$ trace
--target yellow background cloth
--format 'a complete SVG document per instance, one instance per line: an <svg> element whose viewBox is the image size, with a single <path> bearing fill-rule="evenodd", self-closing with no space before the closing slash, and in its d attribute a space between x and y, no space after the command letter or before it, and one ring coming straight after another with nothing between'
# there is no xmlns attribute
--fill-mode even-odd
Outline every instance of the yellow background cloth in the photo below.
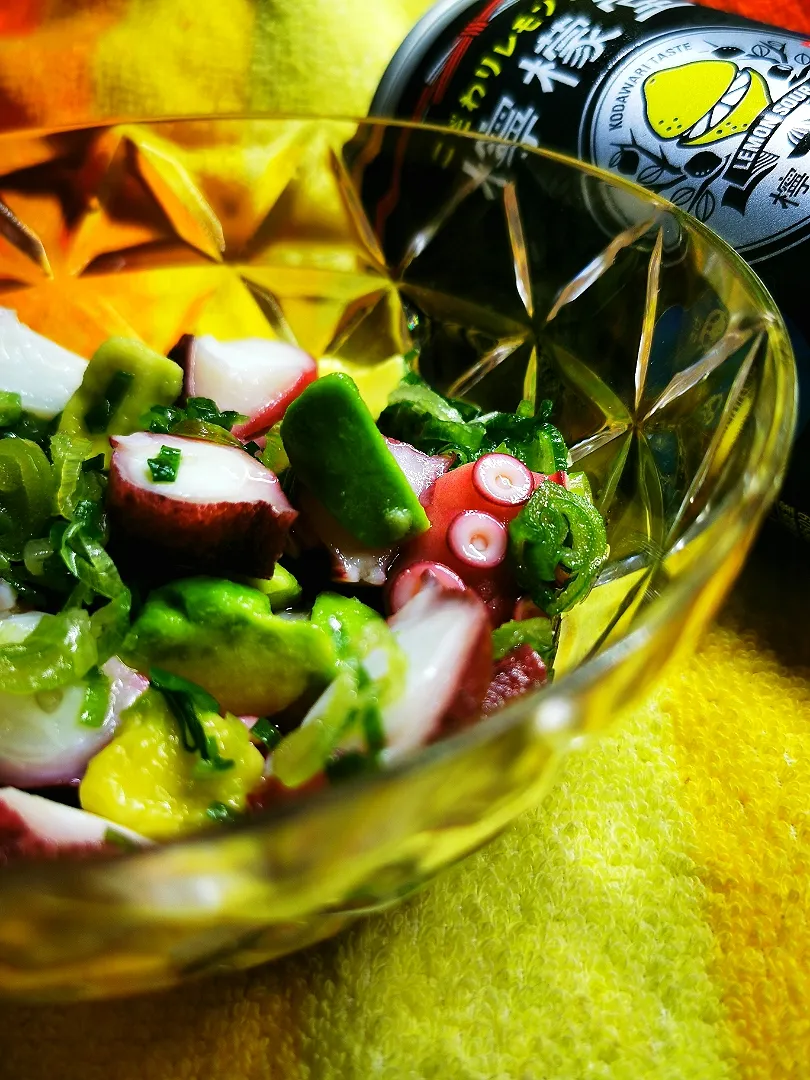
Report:
<svg viewBox="0 0 810 1080"><path fill-rule="evenodd" d="M810 1076L810 1026L806 1006L810 965L810 657L804 620L810 589L809 550L770 529L722 616L687 669L671 675L655 700L597 743L571 757L549 799L494 843L399 910L364 922L334 941L261 970L124 1002L0 1009L0 1076L23 1080L225 1080L434 1077L479 1080L681 1080L800 1078ZM256 108L362 113L388 58L426 0L229 0L228 4L206 0L25 0L0 11L0 120L5 126L111 117ZM803 0L786 0L781 19L800 27ZM737 5L754 14L754 0Z"/></svg>

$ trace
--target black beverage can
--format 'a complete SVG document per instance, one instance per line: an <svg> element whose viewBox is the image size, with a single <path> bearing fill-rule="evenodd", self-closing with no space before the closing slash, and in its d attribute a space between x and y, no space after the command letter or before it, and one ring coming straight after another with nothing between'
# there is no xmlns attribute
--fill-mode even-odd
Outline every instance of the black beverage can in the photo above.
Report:
<svg viewBox="0 0 810 1080"><path fill-rule="evenodd" d="M371 105L373 115L437 124L530 146L543 146L572 155L651 189L707 224L752 264L780 306L792 338L798 369L800 391L798 437L776 515L792 530L810 541L810 38L680 0L442 0L416 25L389 65Z"/></svg>

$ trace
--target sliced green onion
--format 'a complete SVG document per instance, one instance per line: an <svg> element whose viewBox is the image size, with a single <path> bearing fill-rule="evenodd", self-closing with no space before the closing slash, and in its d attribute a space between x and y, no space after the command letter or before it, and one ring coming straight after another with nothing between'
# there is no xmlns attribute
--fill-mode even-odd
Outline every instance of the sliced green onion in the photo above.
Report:
<svg viewBox="0 0 810 1080"><path fill-rule="evenodd" d="M358 777L376 771L377 764L374 758L356 751L341 754L332 759L326 764L325 773L331 783L338 783Z"/></svg>
<svg viewBox="0 0 810 1080"><path fill-rule="evenodd" d="M233 822L239 819L240 815L225 804L221 802L212 802L206 811L206 816L215 822L226 823Z"/></svg>
<svg viewBox="0 0 810 1080"><path fill-rule="evenodd" d="M179 449L173 448L163 445L157 457L146 460L154 483L170 483L176 480L182 453Z"/></svg>
<svg viewBox="0 0 810 1080"><path fill-rule="evenodd" d="M274 750L278 745L282 739L282 735L278 727L274 724L266 717L260 717L250 730L251 736L256 740L260 742L269 750Z"/></svg>
<svg viewBox="0 0 810 1080"><path fill-rule="evenodd" d="M185 407L158 405L153 405L142 419L142 427L157 434L188 434L192 432L179 430L180 425L196 424L206 428L215 428L226 434L230 433L232 427L247 420L247 416L231 410L221 412L213 400L201 397L192 397L187 400ZM204 434L196 437L206 437ZM236 440L237 445L242 445Z"/></svg>
<svg viewBox="0 0 810 1080"><path fill-rule="evenodd" d="M213 400L201 397L192 397L187 400L185 412L188 419L197 419L223 428L229 432L237 423L244 423L249 417L232 410L220 411Z"/></svg>
<svg viewBox="0 0 810 1080"><path fill-rule="evenodd" d="M174 425L186 417L183 410L175 406L156 405L151 406L149 412L140 420L143 428L157 434L170 434Z"/></svg>
<svg viewBox="0 0 810 1080"><path fill-rule="evenodd" d="M47 449L50 439L58 426L60 415L50 418L43 418L23 410L19 418L7 426L3 431L3 436L7 437L11 435L21 439L26 439L36 443L43 449Z"/></svg>
<svg viewBox="0 0 810 1080"><path fill-rule="evenodd" d="M163 670L152 667L149 679L153 687L162 693L179 726L183 748L190 753L200 753L200 772L221 771L231 768L234 764L233 760L221 757L216 739L207 734L199 715L200 712L220 713L219 703L200 686Z"/></svg>

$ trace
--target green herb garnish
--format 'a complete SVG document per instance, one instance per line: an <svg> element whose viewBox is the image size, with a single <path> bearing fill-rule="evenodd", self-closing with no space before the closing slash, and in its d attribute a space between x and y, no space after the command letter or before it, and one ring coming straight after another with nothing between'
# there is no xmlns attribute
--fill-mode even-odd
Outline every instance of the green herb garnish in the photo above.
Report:
<svg viewBox="0 0 810 1080"><path fill-rule="evenodd" d="M47 449L49 442L58 426L59 420L59 415L52 418L42 418L23 410L17 419L2 426L2 434L0 438L16 437L34 442L43 449Z"/></svg>
<svg viewBox="0 0 810 1080"><path fill-rule="evenodd" d="M141 846L129 837L124 835L114 828L108 827L105 831L103 838L103 843L118 847L122 852L129 853L141 850Z"/></svg>
<svg viewBox="0 0 810 1080"><path fill-rule="evenodd" d="M95 472L100 473L104 472L106 465L104 453L100 453L95 456L84 460L82 464L82 472Z"/></svg>
<svg viewBox="0 0 810 1080"><path fill-rule="evenodd" d="M415 373L410 372L391 394L388 405L379 418L378 425L384 435L409 443L425 453L452 456L454 466L466 464L485 454L494 452L507 453L517 458L534 471L552 473L567 468L568 450L560 431L549 422L552 409L551 401L541 401L536 408L531 401L522 401L515 412L495 412L484 414L477 407L462 401L443 397L433 390Z"/></svg>
<svg viewBox="0 0 810 1080"><path fill-rule="evenodd" d="M378 702L372 698L366 705L362 712L362 726L371 761L376 761L377 756L385 747L386 741L381 712ZM364 674L366 669L362 669Z"/></svg>
<svg viewBox="0 0 810 1080"><path fill-rule="evenodd" d="M331 783L337 783L375 772L378 767L374 758L358 752L353 751L340 754L327 762L324 771L326 776Z"/></svg>
<svg viewBox="0 0 810 1080"><path fill-rule="evenodd" d="M151 685L162 693L179 726L183 748L190 753L199 753L204 771L214 770L221 771L231 768L234 760L221 757L216 739L208 735L200 718L200 712L220 713L219 704L208 692L196 684L158 668L153 667L150 676Z"/></svg>
<svg viewBox="0 0 810 1080"><path fill-rule="evenodd" d="M233 410L220 411L212 399L201 397L192 397L187 400L185 407L153 405L143 419L143 424L146 429L158 434L171 434L178 425L186 421L198 421L221 428L228 432L238 423L242 423L249 418Z"/></svg>
<svg viewBox="0 0 810 1080"><path fill-rule="evenodd" d="M239 820L240 815L224 803L220 802L212 802L206 811L206 816L211 820L222 823L229 823Z"/></svg>
<svg viewBox="0 0 810 1080"><path fill-rule="evenodd" d="M278 727L274 724L266 717L260 717L256 722L251 729L251 736L263 744L270 751L274 750L283 737Z"/></svg>
<svg viewBox="0 0 810 1080"><path fill-rule="evenodd" d="M157 457L146 460L154 483L170 483L176 480L182 454L181 450L163 445Z"/></svg>

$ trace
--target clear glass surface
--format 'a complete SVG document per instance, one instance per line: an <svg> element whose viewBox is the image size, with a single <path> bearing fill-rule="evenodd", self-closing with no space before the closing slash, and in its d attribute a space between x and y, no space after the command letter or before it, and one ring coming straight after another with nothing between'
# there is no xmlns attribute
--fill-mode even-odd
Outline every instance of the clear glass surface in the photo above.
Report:
<svg viewBox="0 0 810 1080"><path fill-rule="evenodd" d="M674 656L690 649L733 581L785 467L794 421L794 365L786 332L772 301L753 273L709 231L648 193L562 157L453 133L380 123L236 118L129 124L89 130L25 133L0 137L0 303L64 346L87 355L110 334L135 335L164 352L184 333L272 337L297 342L332 367L341 364L380 397L396 374L395 358L416 348L421 371L434 386L489 407L514 408L523 396L551 399L578 468L585 470L608 525L611 559L590 599L565 619L554 686L385 773L265 813L246 823L150 851L113 859L19 865L0 872L0 995L39 999L107 995L163 986L204 972L250 966L324 938L359 916L397 902L444 867L478 847L544 794L560 756L648 690Z"/></svg>

